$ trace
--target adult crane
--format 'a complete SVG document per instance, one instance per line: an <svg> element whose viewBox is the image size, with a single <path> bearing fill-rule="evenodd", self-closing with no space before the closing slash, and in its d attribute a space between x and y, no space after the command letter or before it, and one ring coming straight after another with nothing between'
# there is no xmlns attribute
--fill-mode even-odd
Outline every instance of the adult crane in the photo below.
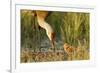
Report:
<svg viewBox="0 0 100 73"><path fill-rule="evenodd" d="M51 45L55 52L55 33L53 29L50 24L46 22L46 19L48 16L49 15L52 13L48 11L40 11L36 10L38 11L33 11L33 16L36 16L37 17L37 21L39 25L39 28L41 28L45 29L47 35L51 43Z"/></svg>

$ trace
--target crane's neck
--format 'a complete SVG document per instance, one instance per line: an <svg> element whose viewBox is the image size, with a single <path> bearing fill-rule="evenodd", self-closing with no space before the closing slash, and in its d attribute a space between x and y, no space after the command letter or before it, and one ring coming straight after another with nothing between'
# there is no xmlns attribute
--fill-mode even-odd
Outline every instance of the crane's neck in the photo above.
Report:
<svg viewBox="0 0 100 73"><path fill-rule="evenodd" d="M42 18L38 18L38 20L39 26L46 30L46 32L53 32L53 30L51 26L43 19Z"/></svg>

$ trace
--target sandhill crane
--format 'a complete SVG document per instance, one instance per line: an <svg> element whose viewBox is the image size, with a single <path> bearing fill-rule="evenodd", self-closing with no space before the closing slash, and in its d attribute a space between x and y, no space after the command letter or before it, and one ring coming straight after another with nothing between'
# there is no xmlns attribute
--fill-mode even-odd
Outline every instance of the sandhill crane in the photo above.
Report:
<svg viewBox="0 0 100 73"><path fill-rule="evenodd" d="M48 11L35 11L35 14L32 15L36 15L38 23L40 27L46 30L46 33L51 43L53 49L55 50L55 43L54 45L55 37L55 33L53 29L50 25L51 24L48 24L45 20L49 13Z"/></svg>

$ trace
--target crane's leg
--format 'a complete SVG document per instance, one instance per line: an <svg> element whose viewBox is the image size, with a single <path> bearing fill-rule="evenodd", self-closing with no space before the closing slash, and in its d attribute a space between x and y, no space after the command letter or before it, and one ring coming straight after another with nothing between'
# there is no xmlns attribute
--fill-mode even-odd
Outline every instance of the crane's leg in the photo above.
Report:
<svg viewBox="0 0 100 73"><path fill-rule="evenodd" d="M55 33L53 33L55 32L51 33L51 43L52 47L54 50L55 53Z"/></svg>
<svg viewBox="0 0 100 73"><path fill-rule="evenodd" d="M55 45L54 41L51 41L52 49L54 49L54 53L55 51Z"/></svg>

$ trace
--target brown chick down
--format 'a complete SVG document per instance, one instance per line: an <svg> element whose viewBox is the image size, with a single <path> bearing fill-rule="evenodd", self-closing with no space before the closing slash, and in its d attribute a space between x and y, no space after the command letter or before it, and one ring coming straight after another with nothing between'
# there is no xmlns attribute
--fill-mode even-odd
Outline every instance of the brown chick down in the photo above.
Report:
<svg viewBox="0 0 100 73"><path fill-rule="evenodd" d="M75 49L76 48L74 48L66 43L63 45L63 47L65 52L69 55L73 54Z"/></svg>

